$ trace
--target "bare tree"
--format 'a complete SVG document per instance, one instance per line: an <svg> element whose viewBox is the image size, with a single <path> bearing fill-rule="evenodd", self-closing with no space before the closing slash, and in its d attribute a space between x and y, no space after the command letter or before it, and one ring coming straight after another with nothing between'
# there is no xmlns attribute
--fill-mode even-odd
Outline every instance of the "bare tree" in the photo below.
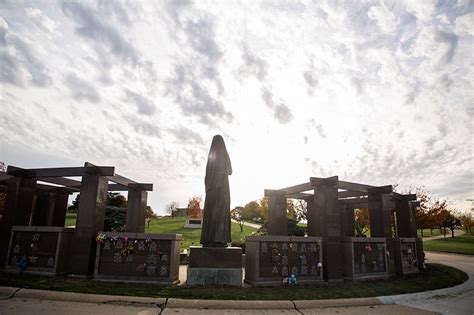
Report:
<svg viewBox="0 0 474 315"><path fill-rule="evenodd" d="M165 212L169 214L173 218L175 217L177 210L177 208L179 205L180 204L174 201L169 204L165 206Z"/></svg>

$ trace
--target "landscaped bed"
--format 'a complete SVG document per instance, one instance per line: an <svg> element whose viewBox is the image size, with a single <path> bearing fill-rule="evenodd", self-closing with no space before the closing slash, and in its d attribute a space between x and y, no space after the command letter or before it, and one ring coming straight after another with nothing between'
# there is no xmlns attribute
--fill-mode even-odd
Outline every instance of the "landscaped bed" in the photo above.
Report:
<svg viewBox="0 0 474 315"><path fill-rule="evenodd" d="M288 287L289 286L274 287L214 288L210 287L202 288L191 288L184 286L160 286L149 284L130 284L98 282L82 279L58 277L54 278L20 275L2 274L0 278L0 286L7 286L25 288L110 295L125 295L132 296L198 299L247 300L300 300L369 297L410 293L437 289L454 286L465 282L468 278L467 274L457 269L439 264L427 264L427 270L421 273L403 277L396 277L386 280L354 282L349 281L336 283L324 283L316 285Z"/></svg>

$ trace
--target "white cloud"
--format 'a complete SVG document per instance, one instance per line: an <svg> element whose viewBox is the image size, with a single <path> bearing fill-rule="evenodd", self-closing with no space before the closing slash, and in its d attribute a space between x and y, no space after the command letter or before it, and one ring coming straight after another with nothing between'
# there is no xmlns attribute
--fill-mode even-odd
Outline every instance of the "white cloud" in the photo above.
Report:
<svg viewBox="0 0 474 315"><path fill-rule="evenodd" d="M232 204L236 206L261 197L264 188L277 188L304 182L311 176L338 175L342 179L377 185L398 183L402 186L425 186L444 198L450 198L461 208L467 204L463 201L474 193L468 181L474 176L471 144L473 111L472 12L468 6L451 7L432 1L407 1L403 3L313 2L276 3L171 1L167 2L64 2L60 8L44 0L25 5L5 3L0 10L0 67L1 95L0 128L2 148L8 148L2 156L6 163L28 167L80 165L85 161L103 165L115 165L118 173L143 182L153 182L157 191L150 194L150 204L157 211L173 200L185 204L189 196L203 193L203 176L211 137L218 133L224 135L235 173L231 176Z"/></svg>
<svg viewBox="0 0 474 315"><path fill-rule="evenodd" d="M398 25L398 21L394 13L388 9L386 5L383 2L381 5L371 6L367 14L369 18L375 22L381 30L385 33L391 33L395 31Z"/></svg>

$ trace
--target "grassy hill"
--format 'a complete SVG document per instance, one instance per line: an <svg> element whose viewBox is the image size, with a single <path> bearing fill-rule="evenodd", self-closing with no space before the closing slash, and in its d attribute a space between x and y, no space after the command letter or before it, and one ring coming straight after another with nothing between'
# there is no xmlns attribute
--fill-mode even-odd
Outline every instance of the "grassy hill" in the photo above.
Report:
<svg viewBox="0 0 474 315"><path fill-rule="evenodd" d="M169 217L164 217L151 220L148 228L145 224L145 233L168 234L181 234L183 238L181 245L181 249L189 248L190 245L200 245L200 241L201 229L197 228L184 228L185 221L185 217L177 217L173 218ZM245 240L245 236L251 235L257 229L245 226L244 227L244 232L240 234L240 228L238 224L231 222L231 236L233 241ZM66 219L65 226L75 226L76 214L67 214Z"/></svg>
<svg viewBox="0 0 474 315"><path fill-rule="evenodd" d="M445 252L456 253L461 254L474 255L474 231L470 231L472 232L457 236L453 238L449 236L445 238L435 240L431 240L423 242L424 250Z"/></svg>

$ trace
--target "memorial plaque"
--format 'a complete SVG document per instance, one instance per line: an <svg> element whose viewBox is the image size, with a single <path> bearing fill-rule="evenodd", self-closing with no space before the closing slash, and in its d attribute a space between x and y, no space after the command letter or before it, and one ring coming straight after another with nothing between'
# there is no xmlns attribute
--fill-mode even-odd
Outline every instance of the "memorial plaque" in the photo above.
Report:
<svg viewBox="0 0 474 315"><path fill-rule="evenodd" d="M259 278L286 277L292 274L296 276L304 276L309 277L314 276L319 277L321 274L321 268L316 268L320 262L320 243L318 242L309 243L305 242L260 242L259 259Z"/></svg>
<svg viewBox="0 0 474 315"><path fill-rule="evenodd" d="M416 247L415 242L402 242L401 245L401 258L403 273L410 273L417 272L419 271L416 253Z"/></svg>
<svg viewBox="0 0 474 315"><path fill-rule="evenodd" d="M354 274L356 275L386 272L386 249L385 243L377 242L359 242L353 243L354 251Z"/></svg>
<svg viewBox="0 0 474 315"><path fill-rule="evenodd" d="M68 229L59 227L45 227L23 226L13 226L12 229L7 262L5 268L8 271L19 271L27 273L50 274L56 274L60 272L64 272L65 255L58 254L65 254L68 243L68 235L72 233L72 229Z"/></svg>
<svg viewBox="0 0 474 315"><path fill-rule="evenodd" d="M284 278L289 278L293 273L297 278L299 283L322 281L322 272L323 274L321 239L317 237L272 236L271 236L246 237L246 270L245 281L254 285L279 284L283 283Z"/></svg>
<svg viewBox="0 0 474 315"><path fill-rule="evenodd" d="M179 267L179 250L181 237L178 235L166 235L160 239L160 235L149 235L142 233L109 233L99 233L97 240L98 244L96 264L95 278L99 279L141 281L170 282L177 281L177 271Z"/></svg>

